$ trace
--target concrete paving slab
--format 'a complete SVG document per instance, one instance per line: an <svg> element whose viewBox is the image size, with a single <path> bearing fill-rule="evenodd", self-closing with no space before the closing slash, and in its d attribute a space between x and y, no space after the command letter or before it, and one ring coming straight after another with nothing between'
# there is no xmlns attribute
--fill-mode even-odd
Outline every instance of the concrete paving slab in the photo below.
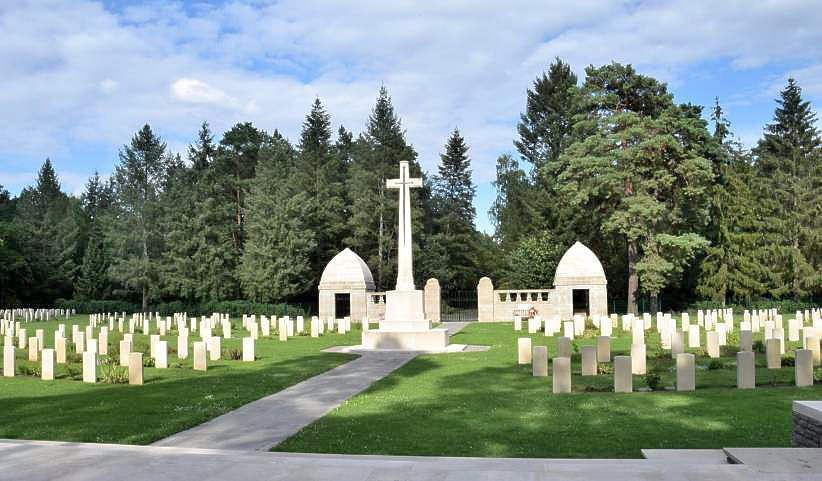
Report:
<svg viewBox="0 0 822 481"><path fill-rule="evenodd" d="M163 479L208 481L215 480L331 480L336 481L359 480L538 480L624 481L640 479L648 481L700 480L713 481L753 481L783 479L795 481L807 481L820 478L817 474L793 473L786 475L759 472L756 468L744 465L697 465L655 463L640 459L606 460L418 457L302 454L146 446L137 446L9 440L0 440L0 480L31 481L61 480L74 481L126 481Z"/></svg>
<svg viewBox="0 0 822 481"><path fill-rule="evenodd" d="M705 465L718 464L728 464L727 454L721 449L641 449L644 458L653 462L692 464L701 464Z"/></svg>
<svg viewBox="0 0 822 481"><path fill-rule="evenodd" d="M213 449L267 450L291 436L304 427L323 416L350 398L403 365L415 357L416 353L403 352L381 353L371 352L340 366L271 395L250 403L198 426L158 441L153 445L160 446L191 447Z"/></svg>
<svg viewBox="0 0 822 481"><path fill-rule="evenodd" d="M765 473L814 473L822 480L822 448L723 448L731 462L743 464L757 469Z"/></svg>

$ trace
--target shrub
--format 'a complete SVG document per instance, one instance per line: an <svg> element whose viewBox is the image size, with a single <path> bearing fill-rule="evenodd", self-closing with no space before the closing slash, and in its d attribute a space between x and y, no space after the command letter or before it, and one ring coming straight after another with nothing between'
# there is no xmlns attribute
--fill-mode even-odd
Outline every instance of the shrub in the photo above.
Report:
<svg viewBox="0 0 822 481"><path fill-rule="evenodd" d="M721 360L717 359L711 359L711 360L707 366L708 370L716 370L723 369L724 365Z"/></svg>
<svg viewBox="0 0 822 481"><path fill-rule="evenodd" d="M230 360L242 360L242 351L237 348L232 348L230 349L224 349L222 353L223 357Z"/></svg>
<svg viewBox="0 0 822 481"><path fill-rule="evenodd" d="M143 359L143 366L146 367L154 367L155 365L155 360L149 356L144 356Z"/></svg>
<svg viewBox="0 0 822 481"><path fill-rule="evenodd" d="M81 366L74 364L66 364L65 367L67 375L69 378L77 380L82 379L82 370Z"/></svg>
<svg viewBox="0 0 822 481"><path fill-rule="evenodd" d="M645 376L644 375L644 380L647 386L653 391L659 390L661 383L661 378L659 374L655 372L647 372Z"/></svg>
<svg viewBox="0 0 822 481"><path fill-rule="evenodd" d="M598 367L600 374L605 375L612 375L613 373L613 366L609 364L600 364Z"/></svg>
<svg viewBox="0 0 822 481"><path fill-rule="evenodd" d="M795 366L795 358L793 357L783 356L781 361L781 365L784 366Z"/></svg>
<svg viewBox="0 0 822 481"><path fill-rule="evenodd" d="M186 312L194 316L209 315L216 312L227 314L233 317L238 317L244 314L254 314L280 317L285 316L310 316L312 312L310 304L301 305L284 303L260 303L243 300L235 300L231 301L216 301L199 304L187 304L181 301L162 302L149 305L147 312L158 312L163 316L169 316L177 312ZM59 299L55 303L56 308L75 309L77 313L87 314L104 312L115 313L129 313L142 312L141 304L115 300L73 300Z"/></svg>
<svg viewBox="0 0 822 481"><path fill-rule="evenodd" d="M758 340L753 342L752 346L752 350L755 352L760 353L764 353L766 349L764 343L760 340Z"/></svg>

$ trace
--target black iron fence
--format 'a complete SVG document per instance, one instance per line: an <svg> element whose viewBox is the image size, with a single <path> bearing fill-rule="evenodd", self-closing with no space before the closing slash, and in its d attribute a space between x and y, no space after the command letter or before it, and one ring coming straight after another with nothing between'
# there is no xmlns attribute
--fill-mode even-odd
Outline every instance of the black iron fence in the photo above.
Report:
<svg viewBox="0 0 822 481"><path fill-rule="evenodd" d="M441 321L478 321L477 289L469 290L441 289Z"/></svg>

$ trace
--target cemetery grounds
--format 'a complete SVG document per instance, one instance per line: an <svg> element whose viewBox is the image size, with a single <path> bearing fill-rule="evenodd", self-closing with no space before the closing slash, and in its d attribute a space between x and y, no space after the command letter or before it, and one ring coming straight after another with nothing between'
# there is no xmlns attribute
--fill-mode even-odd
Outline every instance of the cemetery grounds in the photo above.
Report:
<svg viewBox="0 0 822 481"><path fill-rule="evenodd" d="M556 354L555 337L513 331L512 323L473 323L450 339L452 343L491 346L489 351L420 356L273 449L280 451L362 454L521 457L640 458L640 448L699 448L789 446L792 400L821 398L822 383L806 388L793 388L792 350L802 345L788 340L781 370L765 369L765 352L756 352L756 390L736 390L735 356L740 315L736 314L736 328L717 360L706 357L704 330L700 349L685 349L697 355L696 392L671 392L675 379L670 351L659 350L659 336L653 329L646 332L648 377L633 375L635 393L613 394L612 363L600 363L598 376L580 376L579 346L596 344L596 330L590 329L574 342L572 394L552 394L550 376L533 378L530 365L517 365L517 337L530 336L534 346L547 346L550 358ZM69 354L69 365L56 365L56 381L41 381L37 376L39 363L26 361L26 351L17 349L17 376L0 379L0 438L147 444L191 427L349 361L356 356L321 352L325 347L359 344L361 332L356 324L348 334L327 333L317 339L302 335L280 343L275 334L257 341L255 362L227 359L241 349L241 338L248 335L238 319L232 319L232 339L222 341L222 361L210 361L206 372L192 371L192 360L176 359L176 331L163 338L169 342L169 369L145 368L145 385L82 383L79 379L80 360ZM26 330L45 329L46 347L51 347L57 323L88 325L88 316L75 316L68 320L27 323ZM615 328L611 344L611 355L630 354L631 334ZM135 333L133 351L148 352L149 336ZM110 349L117 347L121 332L109 332ZM761 341L763 333L757 333L753 341Z"/></svg>

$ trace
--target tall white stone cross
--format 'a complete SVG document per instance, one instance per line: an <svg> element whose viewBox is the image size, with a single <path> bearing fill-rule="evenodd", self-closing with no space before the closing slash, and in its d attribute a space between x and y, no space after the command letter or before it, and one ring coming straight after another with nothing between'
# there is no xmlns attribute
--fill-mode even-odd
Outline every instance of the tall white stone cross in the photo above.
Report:
<svg viewBox="0 0 822 481"><path fill-rule="evenodd" d="M399 190L399 199L398 206L399 214L398 237L398 266L396 287L397 291L415 290L413 275L412 244L410 200L410 188L417 188L422 187L422 178L410 178L408 161L400 161L400 177L396 179L386 179L386 188L394 188Z"/></svg>

